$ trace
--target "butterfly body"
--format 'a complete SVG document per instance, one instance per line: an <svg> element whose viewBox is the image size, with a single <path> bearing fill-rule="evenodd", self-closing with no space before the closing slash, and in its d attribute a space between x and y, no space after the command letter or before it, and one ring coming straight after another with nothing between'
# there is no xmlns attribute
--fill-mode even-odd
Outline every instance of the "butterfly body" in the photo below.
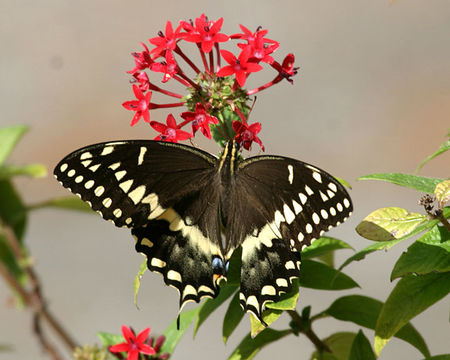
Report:
<svg viewBox="0 0 450 360"><path fill-rule="evenodd" d="M328 173L298 160L277 156L259 156L243 159L235 142L229 141L219 158L191 146L148 140L132 140L103 143L89 146L76 151L64 158L55 169L55 175L60 182L87 202L107 220L114 222L116 226L129 228L136 240L136 250L146 255L149 269L162 274L165 283L176 288L180 294L180 308L188 301L198 302L205 297L216 297L219 292L219 280L227 276L228 263L236 248L242 247L240 299L243 310L251 312L261 320L264 304L269 301L277 301L282 293L291 291L293 279L299 276L301 250L328 229L344 221L352 211L351 200L343 186Z"/></svg>

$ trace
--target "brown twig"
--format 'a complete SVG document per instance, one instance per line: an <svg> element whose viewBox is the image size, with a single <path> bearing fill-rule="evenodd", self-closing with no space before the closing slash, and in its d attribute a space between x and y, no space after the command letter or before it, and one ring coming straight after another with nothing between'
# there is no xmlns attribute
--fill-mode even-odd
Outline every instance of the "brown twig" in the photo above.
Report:
<svg viewBox="0 0 450 360"><path fill-rule="evenodd" d="M299 314L294 310L289 310L288 313L291 317L294 322L298 327L299 331L305 335L315 346L320 353L326 351L332 353L329 347L315 334L310 325L305 324L305 322L300 314Z"/></svg>
<svg viewBox="0 0 450 360"><path fill-rule="evenodd" d="M31 289L27 289L13 276L10 273L4 264L0 263L0 275L4 277L7 282L22 298L25 304L33 310L33 329L43 348L51 355L54 360L58 360L62 359L57 352L54 347L47 339L42 331L41 320L45 319L48 324L61 339L68 348L73 352L77 344L51 313L48 311L45 300L42 294L40 281L36 273L25 257L20 243L12 229L0 220L0 224L2 228L2 232L17 260L25 264L24 269L29 279L31 285Z"/></svg>

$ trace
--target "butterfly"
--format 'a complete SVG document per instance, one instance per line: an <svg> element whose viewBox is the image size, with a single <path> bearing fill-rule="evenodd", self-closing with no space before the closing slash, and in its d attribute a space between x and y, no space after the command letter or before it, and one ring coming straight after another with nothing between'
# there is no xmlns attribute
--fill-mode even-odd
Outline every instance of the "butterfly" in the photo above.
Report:
<svg viewBox="0 0 450 360"><path fill-rule="evenodd" d="M180 296L180 311L187 301L200 302L204 297L214 298L219 294L221 280L227 278L230 258L237 249L241 249L240 303L244 311L253 313L262 323L262 313L266 303L279 301L281 295L292 290L292 281L300 275L300 252L326 231L346 220L352 212L351 199L345 188L332 176L319 168L291 158L271 155L256 156L243 159L237 143L232 140L226 144L221 155L217 157L197 148L181 144L149 140L127 140L95 144L77 150L65 157L55 168L54 174L63 186L78 195L105 219L113 222L116 226L129 228L136 241L136 250L146 256L149 270L162 274L165 283L177 289Z"/></svg>

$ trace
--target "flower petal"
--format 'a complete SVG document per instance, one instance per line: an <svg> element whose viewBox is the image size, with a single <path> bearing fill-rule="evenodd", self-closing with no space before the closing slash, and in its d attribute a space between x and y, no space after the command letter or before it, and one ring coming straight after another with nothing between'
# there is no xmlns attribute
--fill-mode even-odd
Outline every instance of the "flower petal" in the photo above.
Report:
<svg viewBox="0 0 450 360"><path fill-rule="evenodd" d="M109 351L114 353L121 352L127 352L129 348L129 344L125 342L126 343L121 343L114 345L113 345L109 347Z"/></svg>
<svg viewBox="0 0 450 360"><path fill-rule="evenodd" d="M222 56L230 65L234 65L236 62L236 57L230 52L226 50L220 50L220 52Z"/></svg>
<svg viewBox="0 0 450 360"><path fill-rule="evenodd" d="M156 121L150 121L150 125L157 131L161 133L163 133L167 128L167 126L166 125Z"/></svg>
<svg viewBox="0 0 450 360"><path fill-rule="evenodd" d="M133 332L132 332L130 328L124 325L122 327L122 333L126 341L129 343L132 341L134 342L135 338L135 336Z"/></svg>
<svg viewBox="0 0 450 360"><path fill-rule="evenodd" d="M166 121L167 127L175 129L177 128L177 126L174 116L171 114L170 113L167 117Z"/></svg>
<svg viewBox="0 0 450 360"><path fill-rule="evenodd" d="M139 347L139 352L144 353L142 354L147 354L152 355L156 354L156 350L150 346L146 344L140 344Z"/></svg>
<svg viewBox="0 0 450 360"><path fill-rule="evenodd" d="M136 342L140 344L141 343L145 342L145 339L146 341L148 337L150 332L150 328L148 327L139 333L136 338Z"/></svg>
<svg viewBox="0 0 450 360"><path fill-rule="evenodd" d="M229 65L220 69L216 74L216 75L220 77L229 76L235 73L233 66Z"/></svg>

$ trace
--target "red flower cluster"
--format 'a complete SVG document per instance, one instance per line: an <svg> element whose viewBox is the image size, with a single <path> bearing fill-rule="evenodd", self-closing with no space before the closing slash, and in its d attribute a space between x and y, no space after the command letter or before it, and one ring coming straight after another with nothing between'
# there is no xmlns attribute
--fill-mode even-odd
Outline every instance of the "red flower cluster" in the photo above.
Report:
<svg viewBox="0 0 450 360"><path fill-rule="evenodd" d="M135 67L127 72L133 75L133 89L136 99L124 102L123 106L127 109L135 112L130 125L136 125L141 118L160 133L154 140L176 142L193 137L198 130L210 140L213 135L215 140L222 144L234 137L241 146L248 150L253 142L258 143L264 151L264 147L257 135L261 128L261 123L247 124L250 109L251 95L268 88L284 79L292 83L291 77L295 75L298 69L294 67L294 55L288 54L280 65L271 55L279 48L279 43L265 37L269 31L259 28L254 33L241 24L241 33L229 36L220 32L223 24L223 17L213 22L203 14L194 21L181 21L175 30L170 20L166 22L165 32L159 31L158 36L148 39L153 46L151 50L142 42L144 50L139 53L133 53ZM247 91L243 89L250 74L262 71L264 63L276 71L276 76L270 81L258 87ZM169 114L165 124L150 120L150 110L161 108L181 107L185 105L188 109L179 115L185 120L178 124L173 114ZM151 82L146 72L162 74L161 82L176 81L188 92L184 95L163 89ZM183 40L197 45L203 65L203 71L181 50L180 44ZM152 96L154 92L177 99L174 103L157 104L152 102ZM237 40L238 55L219 47L230 40ZM191 123L191 132L185 131L180 128ZM189 76L182 67L187 65L193 75ZM227 64L222 67L222 58Z"/></svg>

